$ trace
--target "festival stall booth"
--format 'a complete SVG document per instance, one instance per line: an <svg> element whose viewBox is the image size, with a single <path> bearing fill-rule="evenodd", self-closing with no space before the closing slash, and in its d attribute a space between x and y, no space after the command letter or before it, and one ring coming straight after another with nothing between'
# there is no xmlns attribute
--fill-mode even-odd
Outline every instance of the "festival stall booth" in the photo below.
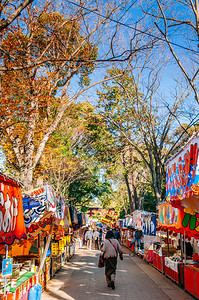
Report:
<svg viewBox="0 0 199 300"><path fill-rule="evenodd" d="M180 249L181 243L181 228L182 224L181 220L180 211L176 208L172 207L169 203L162 203L159 207L158 225L157 230L157 235L159 239L155 245L154 254L154 259L153 263L155 268L164 273L171 279L177 283L177 284L182 285L183 281L182 269L183 265L182 264L183 262L182 253Z"/></svg>
<svg viewBox="0 0 199 300"><path fill-rule="evenodd" d="M133 229L134 229L132 225L132 216L128 214L124 220L119 220L118 223L118 227L120 228L121 236L121 244L126 247L129 248L130 248L130 244L132 240L133 236ZM131 250L135 249L134 248L134 246L133 246Z"/></svg>
<svg viewBox="0 0 199 300"><path fill-rule="evenodd" d="M77 244L76 244L78 236L78 231L80 227L79 223L78 222L78 212L74 205L70 205L69 208L70 213L71 221L72 226L71 227L70 226L68 239L69 243L69 257L71 258L75 253Z"/></svg>
<svg viewBox="0 0 199 300"><path fill-rule="evenodd" d="M181 150L173 157L168 161L167 165L166 188L167 201L175 208L179 209L179 218L181 223L179 229L184 238L184 285L186 290L199 299L199 234L199 158L199 133L195 133L192 137L182 150ZM188 249L188 242L186 245L186 239L189 239L192 244L193 250L193 255L191 261L186 259L186 246Z"/></svg>
<svg viewBox="0 0 199 300"><path fill-rule="evenodd" d="M132 214L132 226L134 229L135 230L140 230L143 234L144 217L145 216L148 214L146 211L139 210L135 210ZM132 250L141 257L143 258L144 256L144 235L142 235L140 243L141 245L140 249L138 249L137 242L132 246Z"/></svg>
<svg viewBox="0 0 199 300"><path fill-rule="evenodd" d="M150 263L153 263L153 257L154 243L158 242L157 241L156 230L157 219L157 215L155 213L145 212L143 218L143 232L144 238L143 236L144 244L144 254L143 258L146 262Z"/></svg>
<svg viewBox="0 0 199 300"><path fill-rule="evenodd" d="M120 232L120 238L121 236L120 240L121 244L126 247L129 247L130 244L129 243L131 239L132 233L132 231L127 228L126 225L126 219L118 219L117 221L117 225ZM131 219L132 221L132 218Z"/></svg>
<svg viewBox="0 0 199 300"><path fill-rule="evenodd" d="M64 226L64 262L69 261L70 255L70 247L71 239L69 234L70 228L72 225L70 214L69 205L65 203L64 214L64 220L63 218Z"/></svg>
<svg viewBox="0 0 199 300"><path fill-rule="evenodd" d="M4 175L0 173L0 245L0 253L2 272L0 276L0 299L13 300L24 300L28 299L28 296L32 287L36 285L36 275L35 270L31 270L26 263L19 263L14 256L15 254L12 250L15 245L21 243L26 243L27 239L26 230L24 220L23 211L23 207L21 189L21 184L12 178Z"/></svg>
<svg viewBox="0 0 199 300"><path fill-rule="evenodd" d="M33 270L38 271L39 282L44 290L47 283L54 274L61 266L64 259L64 220L63 222L65 207L65 203L63 199L55 194L51 186L47 185L26 193L23 198L24 217L27 235L27 241L20 243L12 248L12 252L18 262L25 262ZM58 253L54 253L52 245L55 239L58 246Z"/></svg>
<svg viewBox="0 0 199 300"><path fill-rule="evenodd" d="M20 261L25 261L31 265L31 268L37 270L39 279L39 283L41 284L43 291L46 287L46 283L50 280L51 275L52 261L52 254L49 250L49 246L53 235L58 229L61 230L60 225L61 220L62 216L62 199L56 196L51 186L46 185L28 192L23 196L23 204L25 225L26 227L28 239L27 238L27 243L21 245L20 249L12 249L15 253L15 257Z"/></svg>

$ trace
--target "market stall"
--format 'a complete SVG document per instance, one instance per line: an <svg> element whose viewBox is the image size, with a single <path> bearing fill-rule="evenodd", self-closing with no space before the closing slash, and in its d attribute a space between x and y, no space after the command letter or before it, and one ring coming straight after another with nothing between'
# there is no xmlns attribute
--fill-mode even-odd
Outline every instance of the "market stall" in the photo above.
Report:
<svg viewBox="0 0 199 300"><path fill-rule="evenodd" d="M156 233L156 223L157 215L154 213L152 213L146 212L143 217L143 225L144 243L144 256L143 258L146 262L151 263L153 262L153 256L154 244L157 240Z"/></svg>
<svg viewBox="0 0 199 300"><path fill-rule="evenodd" d="M14 247L21 243L27 244L27 237L23 213L23 207L21 189L21 184L17 181L12 178L0 173L0 207L1 205L0 214L1 223L0 234L0 255L2 263L2 272L0 276L0 282L1 286L0 291L0 297L5 296L5 300L6 299L14 300L27 299L30 290L32 286L36 285L36 279L35 270L29 271L32 266L28 266L27 262L21 263L18 262L15 257L15 252L13 252Z"/></svg>
<svg viewBox="0 0 199 300"><path fill-rule="evenodd" d="M34 237L36 242L36 249L38 249L39 255L39 280L44 290L48 281L63 265L69 257L69 246L67 243L66 237L69 233L69 227L71 224L69 209L64 200L60 195L56 195L51 186L46 185L26 194L26 197L34 198L33 199L30 212L30 202L28 212L24 206L25 219L27 222L29 236Z"/></svg>
<svg viewBox="0 0 199 300"><path fill-rule="evenodd" d="M163 257L163 268L161 271L165 272L167 276L180 285L183 283L182 265L183 261L182 253L181 248L181 226L180 211L176 208L172 207L169 203L163 203L159 206L158 229L157 227L158 232L157 234L160 238L160 246L158 251L159 253L158 255Z"/></svg>
<svg viewBox="0 0 199 300"><path fill-rule="evenodd" d="M199 278L198 274L199 266L199 203L199 162L198 158L199 142L199 133L195 133L185 146L167 162L166 187L166 199L173 208L178 210L177 219L177 226L175 226L175 231L180 232L183 237L183 241L181 244L181 248L183 251L183 255L184 285L186 290L196 297L199 297L198 289L199 283ZM165 218L167 215L165 211ZM189 248L192 250L188 252Z"/></svg>
<svg viewBox="0 0 199 300"><path fill-rule="evenodd" d="M149 213L145 211L141 210L135 210L132 214L132 227L135 231L138 230L141 232L142 232L142 234L140 238L140 248L138 248L137 240L134 247L134 252L138 254L143 258L144 256L144 237L143 226L147 224L145 223L144 222L144 217L145 217L150 214Z"/></svg>

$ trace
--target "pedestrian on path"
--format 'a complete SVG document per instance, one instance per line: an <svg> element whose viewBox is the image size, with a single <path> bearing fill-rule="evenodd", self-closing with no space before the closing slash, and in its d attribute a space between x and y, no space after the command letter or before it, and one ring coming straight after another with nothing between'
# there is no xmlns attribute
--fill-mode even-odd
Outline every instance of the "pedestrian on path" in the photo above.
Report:
<svg viewBox="0 0 199 300"><path fill-rule="evenodd" d="M98 232L97 228L95 228L94 231L93 235L94 243L95 250L99 250L99 230Z"/></svg>
<svg viewBox="0 0 199 300"><path fill-rule="evenodd" d="M118 253L122 261L123 259L121 247L117 239L115 239L114 234L112 230L109 230L106 235L105 240L101 248L101 250L104 254L105 264L105 273L107 284L108 287L112 287L112 289L115 289L115 280L117 264L117 259Z"/></svg>
<svg viewBox="0 0 199 300"><path fill-rule="evenodd" d="M115 239L116 239L120 242L121 237L120 233L117 228L117 226L114 231L113 231Z"/></svg>
<svg viewBox="0 0 199 300"><path fill-rule="evenodd" d="M102 236L103 234L102 229L100 229L99 234L99 243L101 247L102 240Z"/></svg>
<svg viewBox="0 0 199 300"><path fill-rule="evenodd" d="M91 228L90 227L88 231L87 231L85 235L85 239L87 244L87 249L90 250L91 250L93 236L93 232Z"/></svg>
<svg viewBox="0 0 199 300"><path fill-rule="evenodd" d="M88 232L88 227L86 227L84 231L84 233L82 237L83 237L83 245L86 244L86 240L85 237L87 230Z"/></svg>

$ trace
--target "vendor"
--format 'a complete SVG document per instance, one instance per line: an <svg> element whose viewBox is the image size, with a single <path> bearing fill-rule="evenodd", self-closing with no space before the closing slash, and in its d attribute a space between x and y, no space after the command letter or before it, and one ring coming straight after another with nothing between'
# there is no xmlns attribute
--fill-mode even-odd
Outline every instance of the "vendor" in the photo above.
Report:
<svg viewBox="0 0 199 300"><path fill-rule="evenodd" d="M186 256L190 258L192 258L193 254L193 248L190 242L186 242L185 246L186 252Z"/></svg>

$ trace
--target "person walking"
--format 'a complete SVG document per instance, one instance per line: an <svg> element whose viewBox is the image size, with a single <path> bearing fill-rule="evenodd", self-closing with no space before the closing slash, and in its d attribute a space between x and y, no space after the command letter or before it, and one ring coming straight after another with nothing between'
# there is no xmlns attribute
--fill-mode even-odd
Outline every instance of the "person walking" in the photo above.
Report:
<svg viewBox="0 0 199 300"><path fill-rule="evenodd" d="M113 231L115 239L116 239L120 242L121 237L120 233L117 228L117 226L114 231Z"/></svg>
<svg viewBox="0 0 199 300"><path fill-rule="evenodd" d="M99 232L96 227L93 234L94 244L95 250L99 250Z"/></svg>
<svg viewBox="0 0 199 300"><path fill-rule="evenodd" d="M91 228L89 226L89 230L88 230L85 235L85 239L87 244L87 249L90 250L91 250L93 236L93 232Z"/></svg>
<svg viewBox="0 0 199 300"><path fill-rule="evenodd" d="M103 235L102 229L100 229L99 234L99 242L100 246L102 242L102 233Z"/></svg>
<svg viewBox="0 0 199 300"><path fill-rule="evenodd" d="M115 280L117 264L117 257L119 253L119 255L121 260L123 260L123 256L122 252L121 247L117 239L115 239L114 234L112 230L109 230L106 235L105 240L102 246L101 245L101 250L104 254L105 266L105 274L106 278L107 286L113 288L111 289L115 289Z"/></svg>
<svg viewBox="0 0 199 300"><path fill-rule="evenodd" d="M87 231L88 231L88 227L86 227L84 231L83 238L83 245L87 243L86 242L85 236Z"/></svg>

